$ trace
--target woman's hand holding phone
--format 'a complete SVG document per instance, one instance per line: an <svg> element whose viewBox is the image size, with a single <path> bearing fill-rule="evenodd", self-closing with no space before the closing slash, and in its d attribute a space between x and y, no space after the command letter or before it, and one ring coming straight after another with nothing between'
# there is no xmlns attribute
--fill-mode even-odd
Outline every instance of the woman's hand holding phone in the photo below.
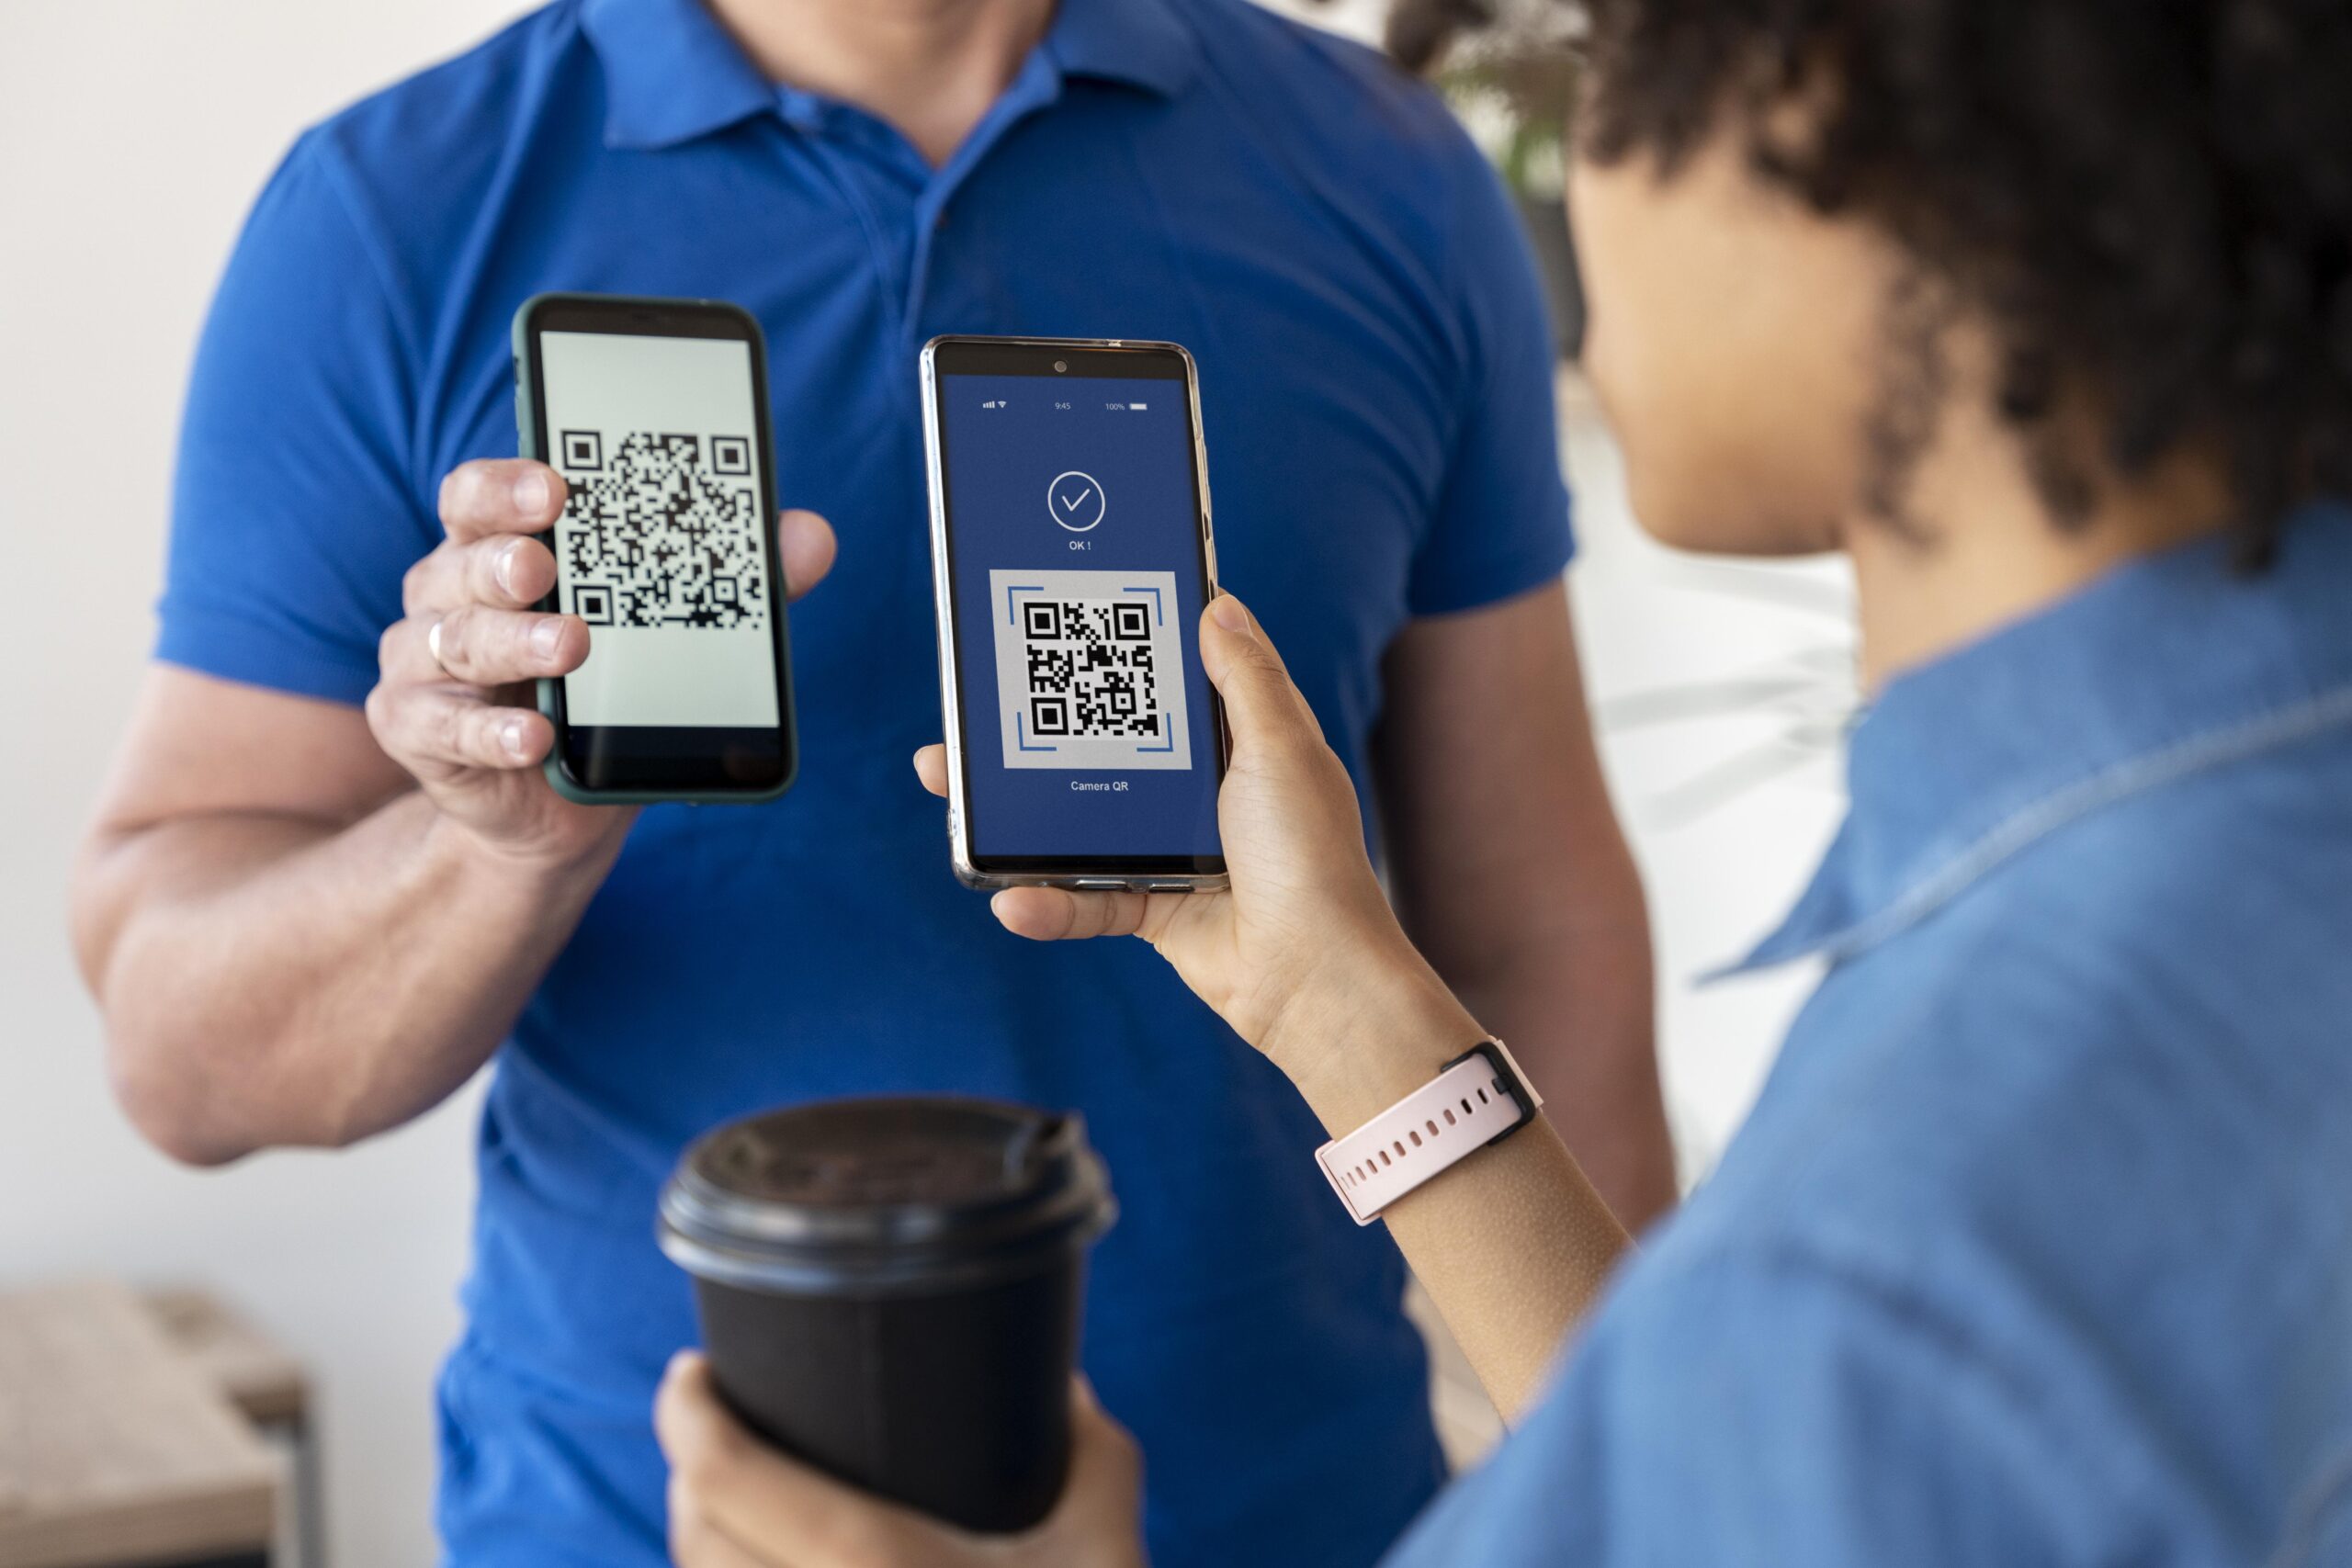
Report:
<svg viewBox="0 0 2352 1568"><path fill-rule="evenodd" d="M561 513L566 493L563 477L544 464L520 458L472 460L449 472L441 488L438 509L447 537L408 572L403 584L403 615L379 641L379 682L367 701L367 715L378 744L416 779L445 818L499 852L550 866L569 863L616 846L635 810L579 806L559 796L540 769L553 740L553 726L534 707L531 682L576 671L589 655L591 629L576 616L543 614L534 608L553 585L557 563L543 536ZM796 597L823 577L834 558L835 538L827 521L811 512L786 511L778 523L786 578Z"/></svg>
<svg viewBox="0 0 2352 1568"><path fill-rule="evenodd" d="M1295 1081L1328 1124L1351 1124L1385 1107L1476 1037L1476 1028L1396 925L1370 866L1352 786L1263 631L1238 601L1224 595L1208 605L1199 631L1204 666L1222 696L1232 745L1218 805L1230 889L1183 893L1079 892L1030 885L998 891L991 906L1008 930L1039 941L1134 934L1152 942L1197 994ZM673 1468L669 1494L672 1551L682 1566L864 1568L877 1564L1067 1568L1141 1562L1134 1441L1077 1390L1071 1479L1052 1517L1032 1532L1001 1539L967 1536L854 1490L757 1442L724 1408L699 1356L674 1360L657 1403L656 1428ZM1626 1239L1545 1123L1482 1156L1468 1185L1433 1184L1391 1215L1391 1226L1506 1412L1522 1409ZM918 751L916 771L934 795L947 794L945 748Z"/></svg>
<svg viewBox="0 0 2352 1568"><path fill-rule="evenodd" d="M1080 892L1029 886L997 892L991 907L1008 931L1039 941L1133 934L1151 942L1193 990L1247 1040L1272 1057L1326 1111L1345 1114L1358 1097L1337 1092L1352 1074L1378 1100L1385 1082L1357 1052L1335 1050L1374 1026L1387 1033L1401 1024L1427 1046L1397 1065L1405 1088L1425 1080L1420 1055L1431 1066L1463 1050L1480 1032L1397 926L1364 851L1362 818L1349 777L1262 628L1238 600L1226 594L1212 602L1199 626L1202 662L1224 700L1232 751L1219 802L1219 825L1231 880L1230 890L1182 893ZM917 772L933 794L946 793L944 748L933 745L916 754Z"/></svg>

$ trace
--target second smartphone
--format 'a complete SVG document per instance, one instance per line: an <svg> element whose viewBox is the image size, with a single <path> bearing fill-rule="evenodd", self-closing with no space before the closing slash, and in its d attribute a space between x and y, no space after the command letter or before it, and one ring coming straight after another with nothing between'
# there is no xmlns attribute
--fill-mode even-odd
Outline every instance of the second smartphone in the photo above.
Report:
<svg viewBox="0 0 2352 1568"><path fill-rule="evenodd" d="M1209 496L1193 362L1182 347L1167 343L944 336L927 344L921 356L949 782L951 856L957 876L975 888L1028 885L1170 891L1225 886L1226 873L1216 813L1227 753L1222 710L1199 661L1198 620L1216 588Z"/></svg>

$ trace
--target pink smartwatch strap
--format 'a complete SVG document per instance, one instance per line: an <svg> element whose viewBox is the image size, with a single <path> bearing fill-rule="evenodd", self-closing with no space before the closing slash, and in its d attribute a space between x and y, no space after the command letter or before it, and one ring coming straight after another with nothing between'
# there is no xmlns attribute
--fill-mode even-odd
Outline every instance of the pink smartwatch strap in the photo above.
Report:
<svg viewBox="0 0 2352 1568"><path fill-rule="evenodd" d="M1533 1121L1543 1102L1500 1042L1488 1039L1446 1065L1433 1080L1353 1132L1320 1145L1316 1159L1357 1224L1368 1224L1387 1205L1475 1153Z"/></svg>

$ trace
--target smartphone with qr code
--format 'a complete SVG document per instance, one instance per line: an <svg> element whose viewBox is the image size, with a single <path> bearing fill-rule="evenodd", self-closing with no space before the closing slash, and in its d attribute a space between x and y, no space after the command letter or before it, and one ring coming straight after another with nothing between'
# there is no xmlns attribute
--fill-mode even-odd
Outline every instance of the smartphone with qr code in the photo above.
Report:
<svg viewBox="0 0 2352 1568"><path fill-rule="evenodd" d="M1223 711L1199 660L1198 620L1216 588L1210 503L1193 359L1178 344L1127 341L944 336L929 343L921 359L949 788L950 857L958 878L976 888L1039 884L1080 888L1183 891L1227 884L1216 808L1227 755Z"/></svg>
<svg viewBox="0 0 2352 1568"><path fill-rule="evenodd" d="M797 767L763 343L757 322L741 308L717 301L542 293L519 308L513 327L520 452L561 472L569 493L549 541L557 564L556 584L539 609L577 615L588 625L591 652L576 671L537 682L538 705L556 728L546 775L562 795L583 804L766 801L786 792Z"/></svg>

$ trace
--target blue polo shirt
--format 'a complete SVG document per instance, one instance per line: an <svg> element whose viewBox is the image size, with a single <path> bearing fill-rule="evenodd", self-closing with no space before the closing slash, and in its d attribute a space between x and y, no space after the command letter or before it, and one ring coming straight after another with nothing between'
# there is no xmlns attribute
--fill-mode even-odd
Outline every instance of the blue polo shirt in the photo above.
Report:
<svg viewBox="0 0 2352 1568"><path fill-rule="evenodd" d="M1750 963L1823 955L1830 964L1716 1175L1624 1269L1532 1419L1412 1533L1392 1568L2054 1568L2063 1564L2335 1568L2352 1562L2352 513L2331 504L2294 519L2271 572L2245 577L2218 539L2128 565L2067 601L1891 682L1851 737L1851 815L1795 912Z"/></svg>
<svg viewBox="0 0 2352 1568"><path fill-rule="evenodd" d="M1372 55L1230 0L1069 0L967 144L936 172L870 115L767 83L694 0L566 0L304 134L261 197L214 303L189 392L158 657L213 675L345 704L364 698L405 569L436 544L435 487L455 464L515 451L507 325L518 302L544 288L723 297L754 311L769 337L780 499L828 513L842 545L835 571L790 617L804 764L796 790L773 807L650 809L499 1055L483 1121L467 1330L442 1379L441 1527L459 1564L658 1562L664 1474L647 1415L663 1358L695 1335L687 1284L650 1244L655 1188L687 1139L726 1117L811 1096L959 1090L1081 1109L1108 1157L1125 1214L1094 1258L1084 1359L1104 1399L1149 1451L1148 1525L1161 1566L1370 1562L1438 1483L1420 1350L1398 1307L1402 1269L1385 1235L1349 1224L1310 1162L1321 1132L1276 1073L1216 1023L1140 943L1040 947L1009 937L950 875L939 805L918 789L907 757L940 730L915 352L940 332L1171 338L1198 356L1223 573L1261 615L1359 781L1381 705L1380 658L1409 617L1469 609L1554 581L1570 552L1539 291L1506 197L1441 104Z"/></svg>

